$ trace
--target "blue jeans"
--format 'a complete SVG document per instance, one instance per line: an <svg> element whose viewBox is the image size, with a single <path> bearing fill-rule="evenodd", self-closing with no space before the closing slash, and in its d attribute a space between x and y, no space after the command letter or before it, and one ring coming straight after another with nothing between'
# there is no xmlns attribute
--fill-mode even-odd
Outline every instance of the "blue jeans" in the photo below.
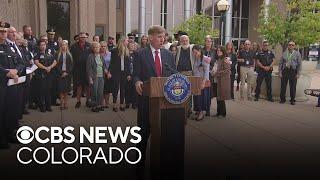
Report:
<svg viewBox="0 0 320 180"><path fill-rule="evenodd" d="M94 106L101 106L102 104L103 95L104 89L104 78L102 77L98 77L93 80L93 84L92 99L91 99Z"/></svg>

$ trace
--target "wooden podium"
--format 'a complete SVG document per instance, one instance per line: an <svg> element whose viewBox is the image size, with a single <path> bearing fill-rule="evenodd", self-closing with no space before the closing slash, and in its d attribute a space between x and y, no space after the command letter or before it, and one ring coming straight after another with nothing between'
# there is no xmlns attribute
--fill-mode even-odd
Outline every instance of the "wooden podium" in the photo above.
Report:
<svg viewBox="0 0 320 180"><path fill-rule="evenodd" d="M187 119L187 112L189 104L189 100L181 104L171 104L164 98L163 87L168 77L152 77L150 80L144 83L143 94L149 97L149 109L150 131L150 161L151 179L183 179L184 173L184 157L185 135L185 126ZM191 84L191 95L201 95L200 83L202 78L193 76L187 76Z"/></svg>

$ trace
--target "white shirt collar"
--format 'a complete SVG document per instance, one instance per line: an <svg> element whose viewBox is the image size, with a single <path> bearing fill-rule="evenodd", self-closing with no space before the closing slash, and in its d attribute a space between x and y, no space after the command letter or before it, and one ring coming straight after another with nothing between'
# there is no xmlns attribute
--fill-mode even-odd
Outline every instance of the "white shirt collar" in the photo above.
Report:
<svg viewBox="0 0 320 180"><path fill-rule="evenodd" d="M7 42L11 44L15 44L16 43L8 39L6 39Z"/></svg>
<svg viewBox="0 0 320 180"><path fill-rule="evenodd" d="M156 49L151 45L150 46L152 53L155 53ZM157 50L159 53L160 55L160 49L157 49Z"/></svg>

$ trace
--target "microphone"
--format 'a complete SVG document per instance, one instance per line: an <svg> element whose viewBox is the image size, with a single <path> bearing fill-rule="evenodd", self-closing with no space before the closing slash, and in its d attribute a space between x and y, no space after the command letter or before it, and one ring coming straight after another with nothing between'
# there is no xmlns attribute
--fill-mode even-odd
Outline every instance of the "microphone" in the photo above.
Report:
<svg viewBox="0 0 320 180"><path fill-rule="evenodd" d="M167 63L164 63L165 68L169 71L170 71L171 75L172 74L180 73L178 71L170 67L171 66Z"/></svg>

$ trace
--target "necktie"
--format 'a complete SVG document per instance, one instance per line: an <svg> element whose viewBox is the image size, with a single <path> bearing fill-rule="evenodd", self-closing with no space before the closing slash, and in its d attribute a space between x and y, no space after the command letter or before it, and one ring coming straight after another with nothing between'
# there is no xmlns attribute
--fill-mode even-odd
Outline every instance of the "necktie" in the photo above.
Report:
<svg viewBox="0 0 320 180"><path fill-rule="evenodd" d="M159 54L159 53L156 49L155 54L155 64L157 76L158 77L162 76L161 75L162 70L161 69L161 64Z"/></svg>

